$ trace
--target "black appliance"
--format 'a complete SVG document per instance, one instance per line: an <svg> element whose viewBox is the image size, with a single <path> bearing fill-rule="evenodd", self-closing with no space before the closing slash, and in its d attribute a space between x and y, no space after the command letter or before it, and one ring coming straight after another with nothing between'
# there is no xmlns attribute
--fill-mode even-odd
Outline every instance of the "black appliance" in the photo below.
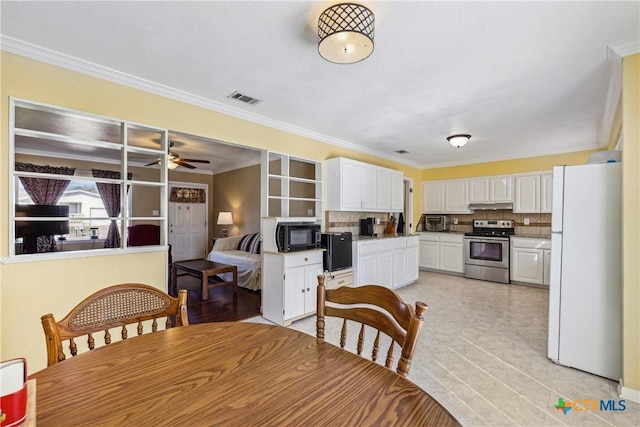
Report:
<svg viewBox="0 0 640 427"><path fill-rule="evenodd" d="M375 235L374 234L375 218L371 217L367 217L369 218L360 219L360 235L371 236Z"/></svg>
<svg viewBox="0 0 640 427"><path fill-rule="evenodd" d="M327 250L323 254L324 271L332 272L352 267L352 233L348 232L337 233L321 233L321 246Z"/></svg>
<svg viewBox="0 0 640 427"><path fill-rule="evenodd" d="M37 252L37 237L42 236L47 236L64 235L69 233L69 205L31 205L15 204L15 238L22 238L23 253L33 253ZM32 221L19 219L27 217L50 217L45 221Z"/></svg>
<svg viewBox="0 0 640 427"><path fill-rule="evenodd" d="M320 232L321 226L313 223L297 222L291 222L289 223L279 223L276 228L276 243L279 252L290 252L320 248Z"/></svg>

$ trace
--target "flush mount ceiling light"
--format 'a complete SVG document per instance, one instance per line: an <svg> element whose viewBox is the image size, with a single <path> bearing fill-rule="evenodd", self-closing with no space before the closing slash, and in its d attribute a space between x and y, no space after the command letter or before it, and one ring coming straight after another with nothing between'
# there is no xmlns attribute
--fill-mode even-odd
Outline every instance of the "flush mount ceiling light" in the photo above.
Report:
<svg viewBox="0 0 640 427"><path fill-rule="evenodd" d="M465 134L456 134L458 135L453 135L446 138L453 147L459 148L463 146L468 142L471 137L471 135Z"/></svg>
<svg viewBox="0 0 640 427"><path fill-rule="evenodd" d="M320 55L329 62L343 64L349 64L359 62L370 56L374 48L374 36L375 18L371 10L361 5L352 3L342 3L327 8L320 16L318 20L318 31L319 41L318 50Z"/></svg>

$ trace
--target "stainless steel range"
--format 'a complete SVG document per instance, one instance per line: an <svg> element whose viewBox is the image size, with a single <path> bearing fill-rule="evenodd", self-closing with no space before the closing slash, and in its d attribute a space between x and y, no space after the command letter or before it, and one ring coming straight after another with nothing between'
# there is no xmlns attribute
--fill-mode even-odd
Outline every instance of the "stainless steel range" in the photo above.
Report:
<svg viewBox="0 0 640 427"><path fill-rule="evenodd" d="M509 236L514 234L515 224L513 220L473 220L473 231L464 235L464 254L465 260L464 277L471 278L504 283L510 283L509 267L510 263L510 255Z"/></svg>

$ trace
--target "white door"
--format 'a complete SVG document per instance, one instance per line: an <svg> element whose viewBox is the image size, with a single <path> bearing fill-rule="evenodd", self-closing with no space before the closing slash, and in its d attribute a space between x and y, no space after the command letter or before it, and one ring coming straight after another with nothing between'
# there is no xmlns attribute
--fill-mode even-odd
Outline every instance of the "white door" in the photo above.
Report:
<svg viewBox="0 0 640 427"><path fill-rule="evenodd" d="M206 203L185 203L169 202L169 242L172 246L172 253L173 261L178 261L194 259L204 259L206 256L206 251L207 247L206 242L207 231L206 222Z"/></svg>
<svg viewBox="0 0 640 427"><path fill-rule="evenodd" d="M284 296L284 319L290 319L303 315L305 312L305 297L306 291L305 284L306 274L304 265L298 267L288 268L285 272L284 287L285 291Z"/></svg>

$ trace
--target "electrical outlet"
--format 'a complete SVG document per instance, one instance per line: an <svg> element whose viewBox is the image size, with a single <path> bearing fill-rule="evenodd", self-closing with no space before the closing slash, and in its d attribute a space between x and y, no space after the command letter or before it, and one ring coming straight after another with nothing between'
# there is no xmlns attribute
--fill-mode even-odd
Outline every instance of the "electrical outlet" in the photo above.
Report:
<svg viewBox="0 0 640 427"><path fill-rule="evenodd" d="M524 225L530 225L530 218L524 218Z"/></svg>
<svg viewBox="0 0 640 427"><path fill-rule="evenodd" d="M458 225L458 218L454 218L453 220L453 224L456 225Z"/></svg>
<svg viewBox="0 0 640 427"><path fill-rule="evenodd" d="M152 216L159 216L159 210L153 210L152 212Z"/></svg>
<svg viewBox="0 0 640 427"><path fill-rule="evenodd" d="M309 208L307 212L308 217L309 216L313 216L313 209L311 208Z"/></svg>

